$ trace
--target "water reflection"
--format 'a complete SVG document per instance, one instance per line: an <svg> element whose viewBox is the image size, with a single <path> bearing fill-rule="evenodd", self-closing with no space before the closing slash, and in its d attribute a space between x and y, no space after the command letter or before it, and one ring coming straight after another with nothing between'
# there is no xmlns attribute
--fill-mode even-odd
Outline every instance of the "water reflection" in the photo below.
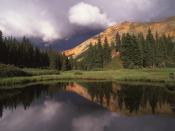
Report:
<svg viewBox="0 0 175 131"><path fill-rule="evenodd" d="M30 107L31 103L41 97L49 95L51 98L56 94L61 91L71 91L76 93L85 98L101 105L105 107L114 112L121 112L127 114L136 114L143 113L141 114L150 113L154 113L152 114L159 113L170 114L175 113L175 92L173 88L163 87L140 86L132 85L119 84L112 82L90 82L76 83L60 83L49 85L39 85L31 86L24 88L20 89L4 90L0 90L0 118L3 114L3 109L15 110L18 105L22 105L25 110Z"/></svg>
<svg viewBox="0 0 175 131"><path fill-rule="evenodd" d="M89 82L77 83L73 82L69 83L61 83L46 85L39 85L29 86L25 88L9 90L0 90L0 131L36 131L40 130L45 131L55 131L59 130L66 131L113 131L117 130L122 131L127 131L133 129L136 131L153 131L157 130L162 131L168 130L169 131L174 131L175 127L174 111L175 103L175 93L174 88L161 87L139 86L123 85L112 82ZM127 116L132 114L134 116ZM135 115L137 114L143 114L141 115Z"/></svg>
<svg viewBox="0 0 175 131"><path fill-rule="evenodd" d="M86 93L87 91L91 98L91 100L105 107L106 107L112 111L125 113L126 114L135 114L146 113L150 114L150 113L154 114L157 113L174 114L175 112L175 92L173 88L163 87L143 86L129 85L123 84L119 84L112 82L94 82L89 83L79 83L79 84ZM86 97L89 99L90 98L86 96L88 95L83 95Z"/></svg>

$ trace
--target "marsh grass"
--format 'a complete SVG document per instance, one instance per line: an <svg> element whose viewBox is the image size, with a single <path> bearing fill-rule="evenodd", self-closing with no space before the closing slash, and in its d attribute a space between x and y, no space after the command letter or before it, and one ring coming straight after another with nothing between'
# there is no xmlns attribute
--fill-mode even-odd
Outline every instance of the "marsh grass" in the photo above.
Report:
<svg viewBox="0 0 175 131"><path fill-rule="evenodd" d="M8 65L0 64L0 78L8 77L21 76L30 76L31 74L22 70L21 68L16 67L12 65Z"/></svg>
<svg viewBox="0 0 175 131"><path fill-rule="evenodd" d="M59 72L59 74L46 75L40 75L23 77L19 77L3 78L0 79L0 85L3 86L5 85L6 86L12 85L23 84L39 82L53 81L64 80L70 81L71 80L106 80L123 82L142 83L157 83L165 85L175 85L175 80L169 78L169 74L173 72L174 73L175 73L175 69L167 68L165 69L135 69L131 70L127 69L114 70L94 71L73 71ZM48 69L47 71L42 71L45 73L43 74L48 74L45 72L49 71ZM30 73L31 73L29 70L27 71Z"/></svg>
<svg viewBox="0 0 175 131"><path fill-rule="evenodd" d="M32 76L45 75L59 75L60 73L60 71L52 69L46 69L32 68L25 68L22 70L28 73L34 75Z"/></svg>

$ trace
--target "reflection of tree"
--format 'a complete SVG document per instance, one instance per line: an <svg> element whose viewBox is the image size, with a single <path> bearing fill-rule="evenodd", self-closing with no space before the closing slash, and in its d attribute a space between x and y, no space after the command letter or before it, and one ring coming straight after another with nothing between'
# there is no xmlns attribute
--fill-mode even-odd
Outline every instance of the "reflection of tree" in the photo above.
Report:
<svg viewBox="0 0 175 131"><path fill-rule="evenodd" d="M171 111L175 112L175 92L172 91L165 87L157 87L143 86L125 85L123 84L119 86L118 87L116 83L108 82L85 82L80 84L89 90L88 91L93 101L105 106L118 108L122 111L126 111L130 113L137 112L141 111L143 109L148 112L150 111L153 113L157 113L158 109L163 109L171 107ZM8 109L13 110L19 105L23 105L24 109L28 109L34 100L46 95L52 96L57 95L57 91L58 92L65 89L68 84L70 85L73 83L62 83L64 82L50 85L37 85L31 86L24 88L18 89L4 90L0 90L0 117L2 117L3 113L3 109ZM169 105L166 108L165 105Z"/></svg>
<svg viewBox="0 0 175 131"><path fill-rule="evenodd" d="M95 99L98 103L103 104L104 100L106 100L106 104L109 105L112 94L113 96L112 92L113 94L112 87L112 82L89 82L91 83L86 83L86 87L88 87L88 91L91 96L93 102Z"/></svg>
<svg viewBox="0 0 175 131"><path fill-rule="evenodd" d="M17 106L22 104L25 110L30 107L31 103L36 99L40 98L42 96L48 95L53 96L51 95L59 91L60 89L65 88L65 86L69 83L57 83L59 84L47 85L39 85L29 86L24 88L18 89L4 90L0 90L0 117L2 117L3 113L3 109L8 109L12 110L16 109Z"/></svg>
<svg viewBox="0 0 175 131"><path fill-rule="evenodd" d="M125 107L129 110L130 113L134 111L138 111L140 106L142 96L142 92L143 93L141 88L137 87L138 86L134 87L125 86L120 90L118 92L119 96L118 94L119 99L117 100L119 100L118 103L120 103L120 108L122 108L121 106L123 102L125 103Z"/></svg>
<svg viewBox="0 0 175 131"><path fill-rule="evenodd" d="M172 107L172 111L175 110L175 105L174 107L175 99L175 94L170 93L168 92L166 87L157 87L145 86L125 85L126 84L120 85L122 87L116 90L118 91L114 91L112 85L113 85L112 82L90 82L83 85L88 89L89 94L91 95L92 101L94 101L101 104L102 105L107 104L108 108L110 105L111 101L113 101L117 100L115 104L116 104L115 107L120 109L122 112L122 110L126 110L130 113L134 112L138 112L142 110L149 112L150 109L152 113L156 113L156 110L159 109L163 111L165 108L169 108L167 107L163 107L167 104L171 106ZM104 101L105 99L105 103Z"/></svg>
<svg viewBox="0 0 175 131"><path fill-rule="evenodd" d="M159 104L159 108L160 108L167 103L170 105L169 99L174 99L174 95L172 96L166 91L166 87L159 87L141 86L122 85L122 87L118 92L118 100L119 106L122 110L123 106L122 108L123 103L124 103L127 109L130 113L134 111L139 111L139 108L142 107L143 109L147 109L149 108L148 106L150 106L152 111L152 113L156 113L156 110L158 107ZM148 105L147 104L148 102Z"/></svg>

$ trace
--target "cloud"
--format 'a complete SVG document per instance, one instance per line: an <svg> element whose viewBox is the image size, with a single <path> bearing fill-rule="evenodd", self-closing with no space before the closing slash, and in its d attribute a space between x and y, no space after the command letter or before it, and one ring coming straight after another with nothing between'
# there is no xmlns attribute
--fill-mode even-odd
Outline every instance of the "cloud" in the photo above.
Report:
<svg viewBox="0 0 175 131"><path fill-rule="evenodd" d="M69 13L69 19L70 23L76 24L82 26L90 26L94 25L97 26L101 26L103 27L111 25L112 23L108 17L107 17L106 13L102 12L97 6L95 6L82 2L79 3L70 8Z"/></svg>
<svg viewBox="0 0 175 131"><path fill-rule="evenodd" d="M12 12L6 12L5 14L0 16L0 19L3 19L4 22L1 22L0 29L1 27L2 31L6 33L6 34L18 36L24 36L36 37L40 37L45 41L49 41L57 39L61 37L61 36L58 31L59 30L55 30L51 22L47 20L40 18L42 19L34 19L30 17L26 17L25 14L16 13Z"/></svg>
<svg viewBox="0 0 175 131"><path fill-rule="evenodd" d="M101 115L97 114L100 112L96 112L96 114L85 115L77 118L74 118L72 122L73 131L105 131L108 127L108 125L109 127L111 122L114 118L118 118L120 116L117 114L113 113L109 113L105 112L100 114ZM100 116L97 116L98 115Z"/></svg>
<svg viewBox="0 0 175 131"><path fill-rule="evenodd" d="M31 37L37 37L41 38L45 41L53 41L57 39L64 39L69 37L79 32L89 29L93 29L97 28L104 29L104 27L111 25L113 22L117 23L128 20L135 21L149 21L175 15L175 0L109 0L48 0L0 0L0 13L1 11L0 20L0 30L2 30L5 35L12 35L18 37L24 36Z"/></svg>

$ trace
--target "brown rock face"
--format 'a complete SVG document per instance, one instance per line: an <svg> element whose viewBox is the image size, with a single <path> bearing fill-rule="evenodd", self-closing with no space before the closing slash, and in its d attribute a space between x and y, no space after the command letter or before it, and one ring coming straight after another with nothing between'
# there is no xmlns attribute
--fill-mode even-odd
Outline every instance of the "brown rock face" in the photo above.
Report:
<svg viewBox="0 0 175 131"><path fill-rule="evenodd" d="M167 19L154 22L145 23L129 22L125 22L118 24L112 26L108 28L103 32L100 33L89 39L85 41L79 45L71 49L64 51L65 55L67 56L71 56L75 57L79 55L88 49L90 43L95 44L97 43L98 37L100 35L102 41L104 41L104 38L107 37L110 45L111 41L115 39L115 36L118 31L120 34L127 33L131 33L137 34L141 32L145 35L144 36L146 35L149 28L152 30L152 31L154 35L157 31L160 35L162 34L171 35L169 36L175 37L175 17L172 17Z"/></svg>

